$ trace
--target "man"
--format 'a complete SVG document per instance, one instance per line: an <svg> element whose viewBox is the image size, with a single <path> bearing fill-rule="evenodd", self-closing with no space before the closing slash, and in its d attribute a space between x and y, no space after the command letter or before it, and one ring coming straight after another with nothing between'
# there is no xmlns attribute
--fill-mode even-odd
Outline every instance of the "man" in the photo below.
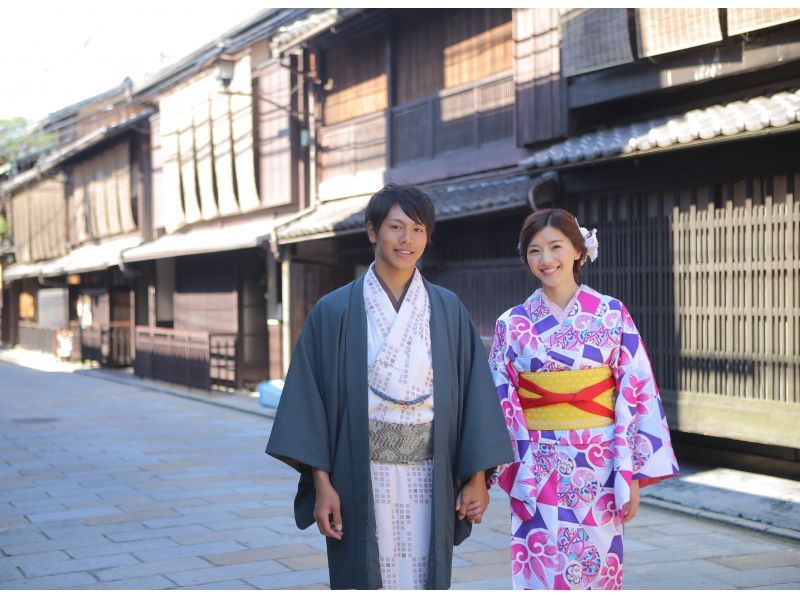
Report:
<svg viewBox="0 0 800 598"><path fill-rule="evenodd" d="M469 536L472 522L479 523L489 502L485 472L513 459L504 420L497 402L483 347L464 306L454 293L425 281L415 267L434 233L434 207L425 193L413 186L389 184L372 197L365 212L367 234L375 252L375 261L363 276L323 297L309 314L297 343L266 452L294 467L301 473L295 504L295 518L301 530L316 522L327 541L331 588L413 588L446 589L450 586L453 546Z"/></svg>

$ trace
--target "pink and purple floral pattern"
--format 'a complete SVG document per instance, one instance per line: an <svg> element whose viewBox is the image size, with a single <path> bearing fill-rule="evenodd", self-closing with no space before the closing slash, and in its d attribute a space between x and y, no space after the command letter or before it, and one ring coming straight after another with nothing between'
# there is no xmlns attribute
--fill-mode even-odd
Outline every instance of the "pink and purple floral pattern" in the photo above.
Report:
<svg viewBox="0 0 800 598"><path fill-rule="evenodd" d="M509 494L512 511L512 577L514 588L551 589L621 589L623 565L623 538L622 507L629 501L631 480L638 479L641 487L677 474L678 470L661 401L647 353L630 314L621 302L583 285L562 313L538 290L524 303L509 310L498 319L489 360L516 459L514 463L499 468L491 478ZM529 431L516 392L520 372L586 369L610 365L617 383L614 424L598 428L579 430Z"/></svg>

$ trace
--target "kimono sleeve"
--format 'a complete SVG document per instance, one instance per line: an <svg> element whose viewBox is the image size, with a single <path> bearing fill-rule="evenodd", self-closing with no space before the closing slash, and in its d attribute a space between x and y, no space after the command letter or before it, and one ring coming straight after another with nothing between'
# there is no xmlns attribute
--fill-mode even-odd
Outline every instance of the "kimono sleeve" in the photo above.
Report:
<svg viewBox="0 0 800 598"><path fill-rule="evenodd" d="M621 329L620 345L613 367L618 389L615 408L615 435L617 447L627 449L629 459L620 460L628 466L621 467L624 477L639 480L640 488L678 474L677 462L673 451L665 414L651 364L642 339L627 309L620 303Z"/></svg>
<svg viewBox="0 0 800 598"><path fill-rule="evenodd" d="M320 383L319 350L321 344L320 331L320 310L317 304L311 311L304 325L293 354L266 449L267 454L286 463L301 473L295 504L295 515L298 526L303 529L312 524L315 494L312 476L312 468L330 471L331 467L327 412L324 394L324 385Z"/></svg>
<svg viewBox="0 0 800 598"><path fill-rule="evenodd" d="M462 303L460 307L461 347L460 346L463 386L463 405L458 460L457 478L465 481L478 471L491 469L514 461L507 430L489 367L486 360L486 352L479 335Z"/></svg>

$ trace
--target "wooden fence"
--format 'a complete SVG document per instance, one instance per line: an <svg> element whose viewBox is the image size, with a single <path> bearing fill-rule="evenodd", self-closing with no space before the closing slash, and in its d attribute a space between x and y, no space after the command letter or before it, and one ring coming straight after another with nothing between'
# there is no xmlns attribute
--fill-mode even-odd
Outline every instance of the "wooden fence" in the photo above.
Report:
<svg viewBox="0 0 800 598"><path fill-rule="evenodd" d="M237 360L237 334L219 334L200 331L186 331L164 328L153 328L137 326L135 330L135 347L134 370L137 376L158 379L187 386L207 389L218 387L236 389L239 385L239 370Z"/></svg>
<svg viewBox="0 0 800 598"><path fill-rule="evenodd" d="M680 190L571 197L572 207L582 225L597 227L600 244L600 260L585 267L585 282L605 293L618 297L626 304L642 334L674 424L685 431L800 448L800 290L800 201L796 199L800 176L793 174L741 180Z"/></svg>

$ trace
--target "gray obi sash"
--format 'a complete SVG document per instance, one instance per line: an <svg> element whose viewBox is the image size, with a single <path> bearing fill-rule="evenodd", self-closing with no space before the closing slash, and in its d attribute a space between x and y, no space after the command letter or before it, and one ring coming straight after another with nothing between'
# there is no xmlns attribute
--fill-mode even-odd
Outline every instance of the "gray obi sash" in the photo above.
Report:
<svg viewBox="0 0 800 598"><path fill-rule="evenodd" d="M433 457L433 421L422 424L405 424L389 423L369 419L370 460L391 463L413 463L423 461Z"/></svg>

